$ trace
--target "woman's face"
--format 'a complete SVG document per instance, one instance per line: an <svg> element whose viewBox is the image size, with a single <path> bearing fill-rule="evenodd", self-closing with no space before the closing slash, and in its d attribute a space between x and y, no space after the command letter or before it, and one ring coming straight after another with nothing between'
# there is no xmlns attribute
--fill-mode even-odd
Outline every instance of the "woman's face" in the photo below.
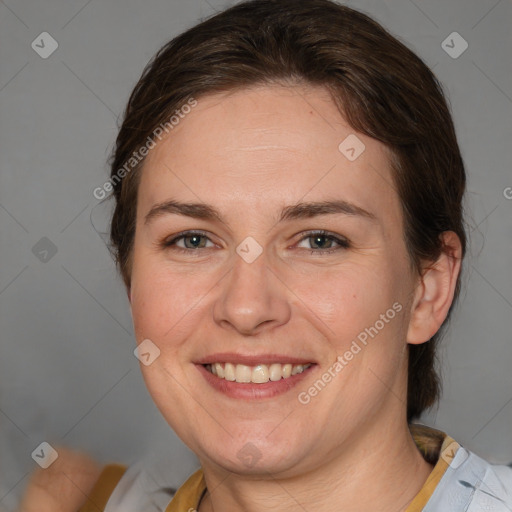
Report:
<svg viewBox="0 0 512 512"><path fill-rule="evenodd" d="M372 429L404 421L407 360L407 330L417 278L411 271L403 237L403 221L398 197L393 185L386 148L375 140L354 131L341 116L323 88L261 86L232 93L204 97L148 155L139 187L130 297L137 343L148 339L161 353L150 365L141 364L144 378L154 401L170 425L205 464L219 465L231 471L291 474L327 462L363 439Z"/></svg>

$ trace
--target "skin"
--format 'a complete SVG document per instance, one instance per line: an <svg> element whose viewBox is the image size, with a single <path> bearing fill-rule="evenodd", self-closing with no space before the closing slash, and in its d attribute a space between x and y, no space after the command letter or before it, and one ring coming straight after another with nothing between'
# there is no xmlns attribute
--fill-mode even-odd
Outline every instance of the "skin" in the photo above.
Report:
<svg viewBox="0 0 512 512"><path fill-rule="evenodd" d="M352 163L337 148L354 131L340 115L324 88L272 85L198 98L198 105L147 156L139 188L131 286L128 290L137 343L149 338L160 349L160 356L148 366L140 366L151 396L169 424L200 459L208 489L198 512L331 510L358 511L369 510L392 511L405 510L433 469L422 457L410 435L406 419L407 345L428 341L446 319L460 268L461 245L455 233L443 233L445 250L436 262L426 262L421 276L411 267L405 247L400 202L393 186L387 149L377 141L357 132L367 149ZM244 399L227 397L208 384L194 362L219 351L246 355L281 354L316 362L298 385L285 393L269 398ZM325 374L364 329L374 325L397 302L403 309L307 404L300 403L297 396ZM277 222L282 208L303 201L322 201L335 199L348 201L375 215L373 220L356 215L334 214ZM144 218L155 205L170 200L210 204L218 210L225 221L199 219L173 214L158 215L147 223ZM246 263L235 250L250 235L264 251L253 263ZM176 250L190 246L191 236L165 248L162 244L187 230L204 232L199 249ZM350 241L347 249L328 239L316 240L310 230L324 230ZM249 442L256 458L251 465L238 455ZM37 485L39 505L56 498ZM71 486L62 473L53 475L53 485ZM60 503L62 512L77 508Z"/></svg>
<svg viewBox="0 0 512 512"><path fill-rule="evenodd" d="M272 85L199 98L198 105L147 157L139 188L130 298L137 343L149 338L160 350L160 356L149 366L140 365L148 389L167 422L200 459L209 491L199 511L278 510L332 510L333 502L339 510L404 510L424 483L432 467L423 460L408 431L406 417L407 343L424 343L440 328L451 304L460 262L460 243L454 233L443 234L446 249L437 262L430 262L421 276L411 268L403 237L403 220L398 196L393 188L387 149L379 142L357 132L367 149L352 163L338 149L338 144L355 131L346 123L323 88ZM209 385L194 363L203 357L226 352L248 355L276 353L299 357L316 363L297 387L270 399L243 399L226 396ZM396 302L404 307L307 406L297 400L298 393L308 389L350 346L359 333L376 322ZM277 222L282 207L302 201L322 201L335 199L350 201L374 215L373 221L357 215L334 214ZM169 200L211 204L222 214L223 222L168 213L144 220L153 206ZM250 235L264 250L254 262L248 263L236 253L236 247ZM191 246L190 237L166 248L162 245L185 230L206 232L200 247L177 251ZM350 240L348 249L326 239L316 246L307 230L323 230ZM247 464L237 455L249 443L258 455L256 464Z"/></svg>
<svg viewBox="0 0 512 512"><path fill-rule="evenodd" d="M88 493L91 491L101 472L101 466L87 455L80 452L71 450L63 446L57 446L59 457L48 469L39 469L32 474L18 512L76 512L87 500Z"/></svg>

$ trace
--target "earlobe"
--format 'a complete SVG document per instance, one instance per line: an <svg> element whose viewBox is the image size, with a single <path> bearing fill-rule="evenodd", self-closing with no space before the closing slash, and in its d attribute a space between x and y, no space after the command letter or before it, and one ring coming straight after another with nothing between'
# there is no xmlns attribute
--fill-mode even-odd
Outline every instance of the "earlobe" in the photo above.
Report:
<svg viewBox="0 0 512 512"><path fill-rule="evenodd" d="M462 251L459 237L454 232L448 231L441 234L443 251L436 261L425 267L416 289L411 314L407 336L407 342L413 344L421 344L431 339L439 329L446 318L453 300L458 276L460 272Z"/></svg>

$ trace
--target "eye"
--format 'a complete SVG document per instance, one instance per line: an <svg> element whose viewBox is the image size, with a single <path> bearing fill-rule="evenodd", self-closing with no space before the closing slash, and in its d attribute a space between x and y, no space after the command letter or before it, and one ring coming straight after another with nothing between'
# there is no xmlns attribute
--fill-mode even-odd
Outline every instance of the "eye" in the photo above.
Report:
<svg viewBox="0 0 512 512"><path fill-rule="evenodd" d="M207 237L205 233L197 231L190 231L181 233L170 240L165 240L161 243L163 247L181 252L190 252L199 249L207 249L216 245ZM211 245L207 246L209 241Z"/></svg>
<svg viewBox="0 0 512 512"><path fill-rule="evenodd" d="M329 254L340 250L350 248L350 243L346 238L321 230L308 232L298 243L296 247L309 249L302 244L309 244L310 254ZM198 231L190 231L180 233L172 238L163 240L160 245L164 248L183 253L191 254L199 249L209 249L216 246L205 233Z"/></svg>
<svg viewBox="0 0 512 512"><path fill-rule="evenodd" d="M350 244L346 238L331 234L327 232L322 230L320 231L316 231L310 232L300 240L298 247L302 247L308 249L308 247L301 246L302 242L309 243L310 247L309 247L311 254L315 254L322 253L320 254L330 253L349 248Z"/></svg>

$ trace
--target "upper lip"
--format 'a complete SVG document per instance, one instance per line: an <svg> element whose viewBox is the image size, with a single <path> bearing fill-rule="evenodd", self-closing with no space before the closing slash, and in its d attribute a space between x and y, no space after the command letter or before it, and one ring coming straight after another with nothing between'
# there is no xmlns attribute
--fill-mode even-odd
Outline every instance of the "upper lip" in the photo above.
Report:
<svg viewBox="0 0 512 512"><path fill-rule="evenodd" d="M294 365L315 363L312 359L308 359L278 354L245 355L234 353L217 353L203 357L195 361L196 364L201 364L203 365L215 363L225 363L240 364L248 366L255 366L259 364L264 364L268 365L275 364L287 364L289 363Z"/></svg>

